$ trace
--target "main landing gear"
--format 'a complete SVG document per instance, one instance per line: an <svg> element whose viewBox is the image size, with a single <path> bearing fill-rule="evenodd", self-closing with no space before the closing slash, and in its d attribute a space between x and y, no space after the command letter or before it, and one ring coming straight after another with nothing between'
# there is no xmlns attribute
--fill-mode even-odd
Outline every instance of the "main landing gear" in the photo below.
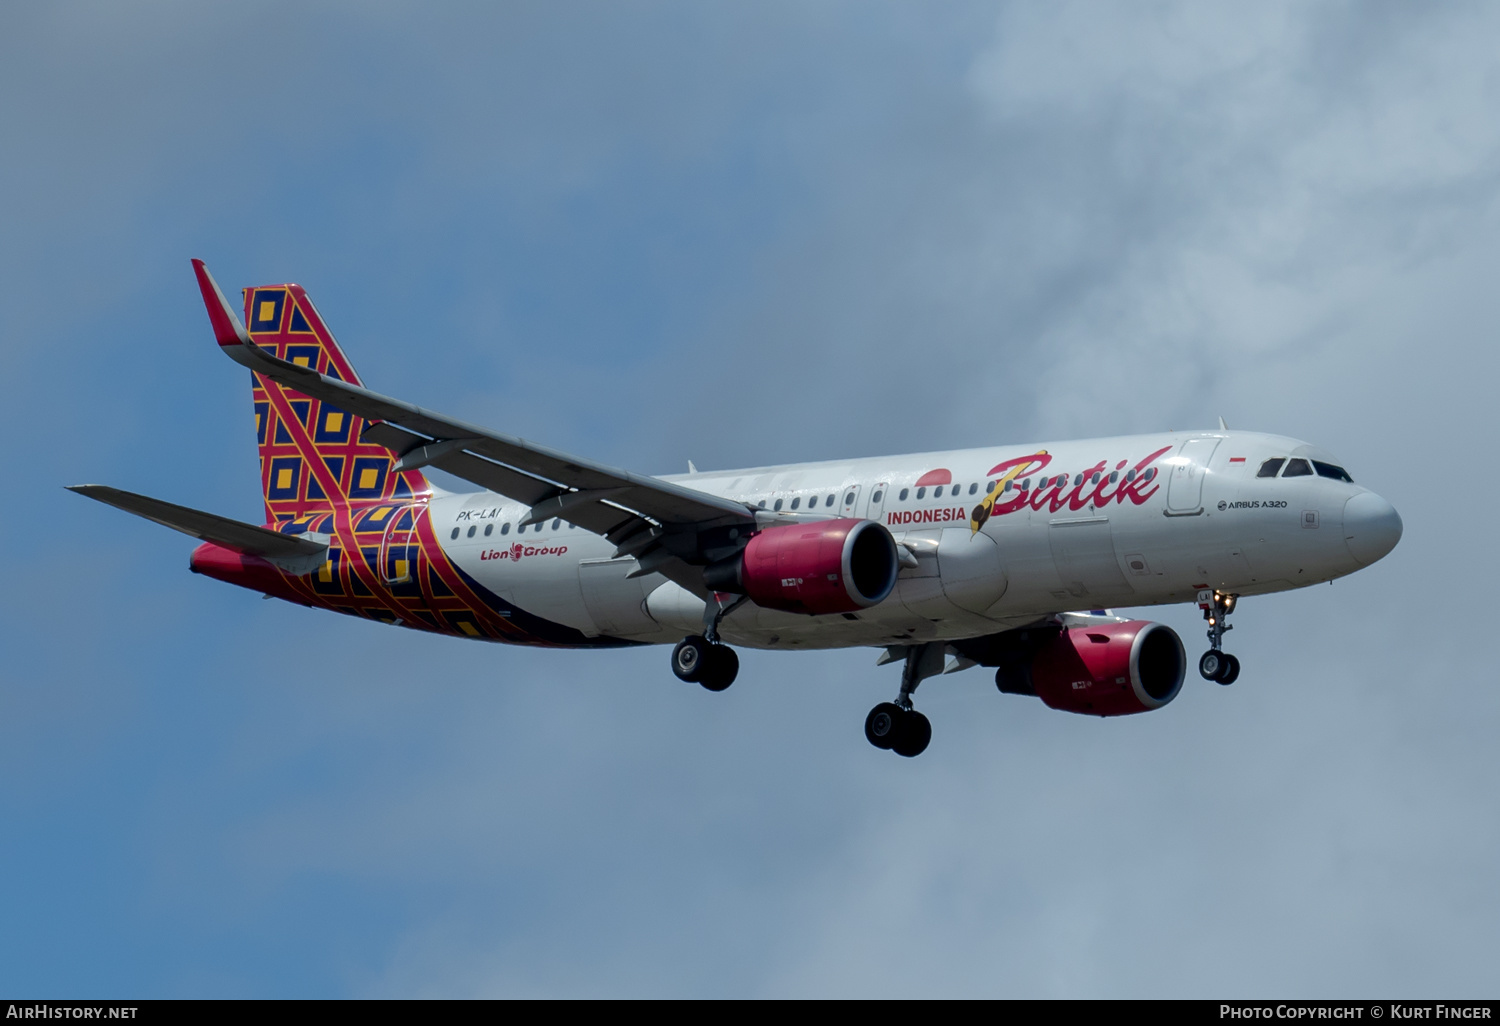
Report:
<svg viewBox="0 0 1500 1026"><path fill-rule="evenodd" d="M698 683L707 690L716 692L726 690L736 678L740 662L733 649L720 643L714 643L699 634L685 637L675 648L672 654L672 669L676 676L683 681Z"/></svg>
<svg viewBox="0 0 1500 1026"><path fill-rule="evenodd" d="M1226 595L1215 590L1199 592L1199 604L1209 625L1207 634L1211 647L1199 660L1200 676L1223 685L1232 684L1239 677L1240 665L1238 658L1222 651L1223 635L1233 627L1226 620L1234 609L1238 595Z"/></svg>
<svg viewBox="0 0 1500 1026"><path fill-rule="evenodd" d="M714 594L706 604L704 618L704 634L687 636L674 648L671 659L673 673L682 681L697 683L709 691L718 692L727 689L736 679L739 667L738 657L732 648L720 642L717 628L723 618L747 600L747 596L740 596L726 606L720 604L718 596Z"/></svg>
<svg viewBox="0 0 1500 1026"><path fill-rule="evenodd" d="M940 641L906 647L900 692L895 702L880 703L871 710L865 721L865 734L868 741L877 748L893 751L904 757L914 757L925 751L931 739L931 724L926 716L915 710L911 696L922 679L943 672L944 646Z"/></svg>

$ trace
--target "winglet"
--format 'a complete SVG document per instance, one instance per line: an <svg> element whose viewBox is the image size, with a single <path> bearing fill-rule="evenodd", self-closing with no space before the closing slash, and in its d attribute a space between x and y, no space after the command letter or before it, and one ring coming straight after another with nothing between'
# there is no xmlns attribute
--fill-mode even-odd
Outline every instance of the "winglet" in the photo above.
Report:
<svg viewBox="0 0 1500 1026"><path fill-rule="evenodd" d="M195 258L191 260L217 343L232 355L236 352L233 347L253 345L248 333L210 274L203 261Z"/></svg>

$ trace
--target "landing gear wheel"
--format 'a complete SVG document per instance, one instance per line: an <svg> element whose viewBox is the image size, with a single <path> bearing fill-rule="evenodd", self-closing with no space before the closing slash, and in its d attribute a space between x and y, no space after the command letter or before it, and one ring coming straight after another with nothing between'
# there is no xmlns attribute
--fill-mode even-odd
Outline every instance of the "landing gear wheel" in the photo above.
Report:
<svg viewBox="0 0 1500 1026"><path fill-rule="evenodd" d="M906 713L898 706L893 703L885 702L877 705L870 711L865 722L865 736L872 745L878 748L888 750L893 748L901 734Z"/></svg>
<svg viewBox="0 0 1500 1026"><path fill-rule="evenodd" d="M931 725L927 717L919 712L912 710L905 713L892 748L898 755L909 758L919 755L927 748L931 738Z"/></svg>
<svg viewBox="0 0 1500 1026"><path fill-rule="evenodd" d="M1201 657L1199 665L1200 674L1206 679L1225 685L1233 684L1240 672L1240 662L1235 656L1215 650L1210 650Z"/></svg>
<svg viewBox="0 0 1500 1026"><path fill-rule="evenodd" d="M694 635L684 638L674 649L671 659L673 672L681 681L699 683L711 659L710 653L713 646L702 636Z"/></svg>
<svg viewBox="0 0 1500 1026"><path fill-rule="evenodd" d="M736 679L739 667L738 654L731 648L720 643L709 646L707 658L700 672L698 683L707 690L717 692L727 689Z"/></svg>

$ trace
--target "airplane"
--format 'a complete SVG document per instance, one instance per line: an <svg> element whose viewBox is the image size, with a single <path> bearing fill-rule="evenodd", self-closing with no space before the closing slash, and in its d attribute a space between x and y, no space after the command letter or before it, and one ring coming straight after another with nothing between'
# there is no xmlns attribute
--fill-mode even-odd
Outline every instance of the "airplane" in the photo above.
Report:
<svg viewBox="0 0 1500 1026"><path fill-rule="evenodd" d="M293 603L433 633L505 643L571 648L672 644L671 669L680 680L721 692L737 679L737 647L771 650L871 647L902 666L898 696L869 710L864 731L871 745L911 758L928 748L932 727L912 698L922 680L975 667L993 668L999 692L1035 697L1057 710L1108 717L1157 710L1178 697L1189 665L1180 636L1164 624L1116 616L1110 608L1196 602L1209 626L1199 675L1226 686L1239 678L1240 662L1222 647L1237 600L1331 581L1375 563L1395 547L1404 527L1392 504L1354 481L1334 455L1288 436L1217 429L759 467L653 478L456 420L366 388L301 286L281 284L244 289L243 322L199 259L193 269L216 341L226 355L250 371L265 509L262 524L247 523L98 484L70 489L195 537L191 571ZM478 492L449 493L422 474L430 465L479 487Z"/></svg>

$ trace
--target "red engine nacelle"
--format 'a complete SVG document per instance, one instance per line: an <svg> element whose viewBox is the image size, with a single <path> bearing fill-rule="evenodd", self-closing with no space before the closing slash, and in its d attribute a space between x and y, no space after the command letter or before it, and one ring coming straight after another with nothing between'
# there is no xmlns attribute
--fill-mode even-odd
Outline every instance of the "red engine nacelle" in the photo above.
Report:
<svg viewBox="0 0 1500 1026"><path fill-rule="evenodd" d="M850 612L882 602L894 590L899 564L895 543L887 528L873 521L854 519L839 519L769 527L753 536L740 556L708 568L704 580L714 590L742 592L762 607L812 615Z"/></svg>
<svg viewBox="0 0 1500 1026"><path fill-rule="evenodd" d="M1051 708L1090 715L1109 716L1135 713L1161 708L1179 693L1187 670L1184 648L1177 634L1167 626L1143 620L1097 626L1067 628L1037 651L1031 665L1031 682L1037 695Z"/></svg>

